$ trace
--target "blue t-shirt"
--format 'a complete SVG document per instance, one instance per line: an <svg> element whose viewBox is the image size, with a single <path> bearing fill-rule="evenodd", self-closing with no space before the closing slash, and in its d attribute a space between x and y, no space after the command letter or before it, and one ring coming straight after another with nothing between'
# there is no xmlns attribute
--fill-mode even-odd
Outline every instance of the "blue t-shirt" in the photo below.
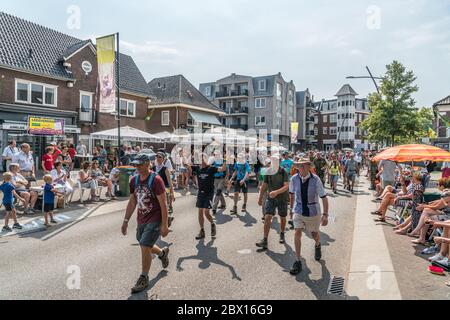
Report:
<svg viewBox="0 0 450 320"><path fill-rule="evenodd" d="M52 191L53 187L51 184L46 183L44 187L44 204L54 204L55 199L55 195Z"/></svg>
<svg viewBox="0 0 450 320"><path fill-rule="evenodd" d="M281 161L280 166L285 169L289 176L290 176L291 169L293 164L293 160L291 159L286 159Z"/></svg>
<svg viewBox="0 0 450 320"><path fill-rule="evenodd" d="M223 160L216 160L213 165L213 167L220 168L223 166ZM224 178L226 173L224 172L219 172L214 175L215 178Z"/></svg>
<svg viewBox="0 0 450 320"><path fill-rule="evenodd" d="M14 204L13 203L14 201L13 192L15 189L14 185L12 183L8 182L4 182L1 186L0 184L0 189L3 193L3 199L2 201L3 205L9 204L8 205Z"/></svg>
<svg viewBox="0 0 450 320"><path fill-rule="evenodd" d="M250 166L246 161L245 164L243 164L235 163L234 167L234 171L237 171L237 180L240 181L245 178L246 173L250 174L251 171Z"/></svg>

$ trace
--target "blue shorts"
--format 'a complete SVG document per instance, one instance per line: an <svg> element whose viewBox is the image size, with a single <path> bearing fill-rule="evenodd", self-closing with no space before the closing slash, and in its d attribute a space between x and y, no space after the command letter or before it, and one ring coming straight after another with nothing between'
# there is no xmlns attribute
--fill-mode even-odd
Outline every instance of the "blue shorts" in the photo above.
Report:
<svg viewBox="0 0 450 320"><path fill-rule="evenodd" d="M159 239L160 233L161 222L154 222L156 223L151 223L138 225L136 234L136 238L140 245L140 246L147 247L153 247Z"/></svg>
<svg viewBox="0 0 450 320"><path fill-rule="evenodd" d="M4 204L2 205L6 208L6 212L10 212L14 210L15 208L14 204L12 203L7 203L9 204Z"/></svg>

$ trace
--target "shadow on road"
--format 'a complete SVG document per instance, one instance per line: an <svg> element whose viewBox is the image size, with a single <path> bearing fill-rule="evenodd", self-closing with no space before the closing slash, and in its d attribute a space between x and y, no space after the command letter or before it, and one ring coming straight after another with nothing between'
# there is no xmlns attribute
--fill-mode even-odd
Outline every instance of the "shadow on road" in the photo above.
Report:
<svg viewBox="0 0 450 320"><path fill-rule="evenodd" d="M205 247L205 241L201 240L196 246L198 251L197 255L188 256L186 257L180 257L177 262L177 271L181 272L185 270L181 266L184 261L189 260L200 260L199 264L199 268L204 270L208 268L213 264L217 264L217 265L225 267L229 269L233 279L240 281L242 280L237 274L234 267L219 259L218 255L218 251L217 247L213 247L214 241L215 240L211 240Z"/></svg>

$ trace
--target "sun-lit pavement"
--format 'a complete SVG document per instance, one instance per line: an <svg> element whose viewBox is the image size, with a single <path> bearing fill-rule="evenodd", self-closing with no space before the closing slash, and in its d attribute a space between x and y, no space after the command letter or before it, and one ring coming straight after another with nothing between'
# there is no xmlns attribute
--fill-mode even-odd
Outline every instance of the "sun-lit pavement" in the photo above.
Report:
<svg viewBox="0 0 450 320"><path fill-rule="evenodd" d="M261 209L256 205L257 193L252 193L249 198L248 213L235 218L228 215L233 201L227 198L228 209L223 213L219 212L216 217L218 228L217 238L212 241L208 227L205 241L195 241L194 236L199 231L194 196L183 196L175 202L175 221L170 234L160 244L170 246L170 265L166 272L162 270L160 261L156 259L151 268L151 288L146 292L136 295L130 295L130 290L140 273L140 252L135 239L135 220L130 224L128 236L124 237L119 232L124 213L124 203L113 205L89 215L78 221L63 223L50 230L0 238L0 250L7 259L0 259L0 273L4 280L0 282L0 299L226 299L343 299L326 294L332 276L346 276L349 267L356 196L342 192L338 197L331 196L330 225L322 230L323 262L319 263L313 260L313 242L310 238L304 237L304 272L293 278L288 272L294 260L293 231L287 232L287 245L278 244L278 219L274 222L269 241L270 251L263 253L256 252L255 244L262 236ZM73 279L79 269L81 277L79 289Z"/></svg>

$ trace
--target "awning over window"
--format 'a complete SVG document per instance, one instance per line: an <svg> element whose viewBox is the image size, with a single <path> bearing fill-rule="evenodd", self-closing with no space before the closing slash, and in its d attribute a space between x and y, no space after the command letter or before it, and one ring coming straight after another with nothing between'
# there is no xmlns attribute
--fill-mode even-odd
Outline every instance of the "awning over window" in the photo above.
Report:
<svg viewBox="0 0 450 320"><path fill-rule="evenodd" d="M200 123L204 123L216 125L222 125L221 123L216 116L205 113L190 111L188 111L189 114L195 122Z"/></svg>

